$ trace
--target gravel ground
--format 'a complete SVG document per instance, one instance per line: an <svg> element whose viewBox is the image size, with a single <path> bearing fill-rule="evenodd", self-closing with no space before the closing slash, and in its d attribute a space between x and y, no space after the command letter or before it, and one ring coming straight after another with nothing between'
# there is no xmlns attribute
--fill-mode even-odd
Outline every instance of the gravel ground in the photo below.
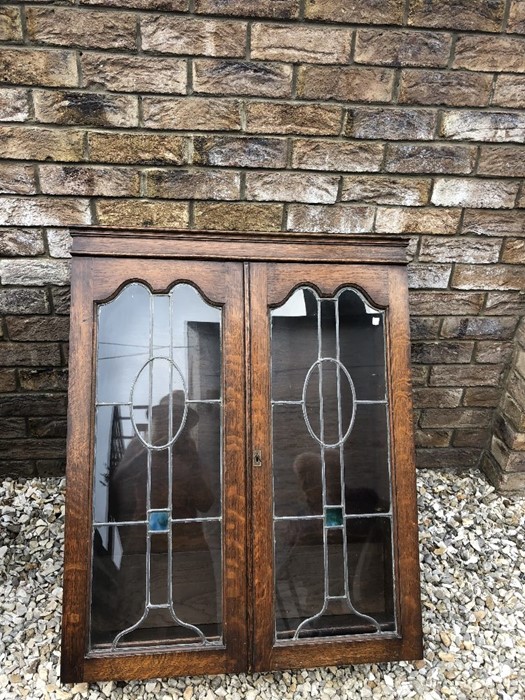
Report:
<svg viewBox="0 0 525 700"><path fill-rule="evenodd" d="M58 680L63 522L63 480L3 481L0 489L0 699L71 698L169 700L173 698L193 700L276 698L283 699L321 698L422 698L426 700L525 698L525 500L502 497L479 475L460 475L449 472L426 472L418 474L425 652L424 661L260 674L200 677L143 682L60 685Z"/></svg>

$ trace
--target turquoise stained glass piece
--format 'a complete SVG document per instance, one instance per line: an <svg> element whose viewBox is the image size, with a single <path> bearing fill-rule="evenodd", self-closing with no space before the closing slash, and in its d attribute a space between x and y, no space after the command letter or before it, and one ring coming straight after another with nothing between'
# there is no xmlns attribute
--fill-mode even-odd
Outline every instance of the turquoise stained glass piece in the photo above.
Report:
<svg viewBox="0 0 525 700"><path fill-rule="evenodd" d="M343 524L343 511L342 507L326 507L325 510L325 523L326 527L341 527Z"/></svg>
<svg viewBox="0 0 525 700"><path fill-rule="evenodd" d="M158 532L167 532L169 524L169 511L154 511L149 513L149 531L153 533Z"/></svg>

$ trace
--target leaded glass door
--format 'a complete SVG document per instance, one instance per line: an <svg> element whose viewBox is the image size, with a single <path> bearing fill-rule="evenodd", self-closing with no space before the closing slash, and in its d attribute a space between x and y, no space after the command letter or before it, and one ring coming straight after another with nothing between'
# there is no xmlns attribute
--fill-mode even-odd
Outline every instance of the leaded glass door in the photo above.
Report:
<svg viewBox="0 0 525 700"><path fill-rule="evenodd" d="M255 521L259 524L254 534L254 576L258 609L255 614L255 668L269 668L306 665L321 654L325 663L339 663L361 654L376 658L388 644L401 647L401 630L410 626L410 613L401 602L414 582L400 570L399 548L402 532L397 515L400 505L393 488L404 481L403 469L394 470L399 461L410 458L393 438L402 421L411 421L407 403L396 394L396 425L392 417L392 382L397 383L401 365L407 361L407 339L396 330L406 312L406 299L396 270L374 275L373 269L356 266L288 265L285 271L272 264L251 265L251 319L253 366L265 368L252 380L253 446L260 456L260 465L253 468ZM395 356L391 351L391 337L397 335ZM352 640L361 642L350 651Z"/></svg>
<svg viewBox="0 0 525 700"><path fill-rule="evenodd" d="M245 584L245 556L244 417L237 406L244 401L244 365L239 350L244 341L242 265L210 262L154 261L145 268L139 261L96 260L91 263L89 285L78 285L74 313L84 321L78 325L81 338L73 339L75 358L73 373L93 363L93 413L88 404L80 407L86 419L73 421L78 440L91 452L92 471L82 475L93 498L84 552L76 566L86 572L82 581L88 604L78 606L78 617L86 622L85 670L93 678L105 676L108 659L124 678L138 659L152 676L242 668L246 665ZM70 494L82 484L71 483L67 485ZM92 357L86 356L86 349L94 348Z"/></svg>

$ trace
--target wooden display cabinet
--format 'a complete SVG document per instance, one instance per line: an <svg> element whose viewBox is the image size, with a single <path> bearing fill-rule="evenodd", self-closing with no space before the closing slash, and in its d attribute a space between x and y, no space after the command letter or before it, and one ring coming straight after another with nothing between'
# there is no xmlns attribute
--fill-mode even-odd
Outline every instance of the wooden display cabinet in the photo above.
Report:
<svg viewBox="0 0 525 700"><path fill-rule="evenodd" d="M63 682L265 670L419 658L422 652L410 379L405 240L293 233L281 234L99 229L74 230L62 666Z"/></svg>

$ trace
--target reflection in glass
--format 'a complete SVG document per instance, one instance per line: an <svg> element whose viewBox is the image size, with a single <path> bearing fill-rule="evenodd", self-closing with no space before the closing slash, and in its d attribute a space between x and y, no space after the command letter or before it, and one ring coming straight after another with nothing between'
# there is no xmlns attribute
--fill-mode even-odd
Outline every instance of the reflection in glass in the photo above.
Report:
<svg viewBox="0 0 525 700"><path fill-rule="evenodd" d="M394 612L390 496L388 408L386 394L384 311L372 307L358 291L348 288L342 289L331 299L321 298L313 289L299 288L291 295L284 305L271 311L272 406L276 601L276 639L296 639L306 637L389 631L396 629Z"/></svg>
<svg viewBox="0 0 525 700"><path fill-rule="evenodd" d="M93 562L91 648L103 645L118 649L128 645L169 644L216 644L221 642L221 429L220 310L207 304L191 285L177 284L169 294L152 294L144 285L133 283L124 288L114 300L99 307L97 361Z"/></svg>

